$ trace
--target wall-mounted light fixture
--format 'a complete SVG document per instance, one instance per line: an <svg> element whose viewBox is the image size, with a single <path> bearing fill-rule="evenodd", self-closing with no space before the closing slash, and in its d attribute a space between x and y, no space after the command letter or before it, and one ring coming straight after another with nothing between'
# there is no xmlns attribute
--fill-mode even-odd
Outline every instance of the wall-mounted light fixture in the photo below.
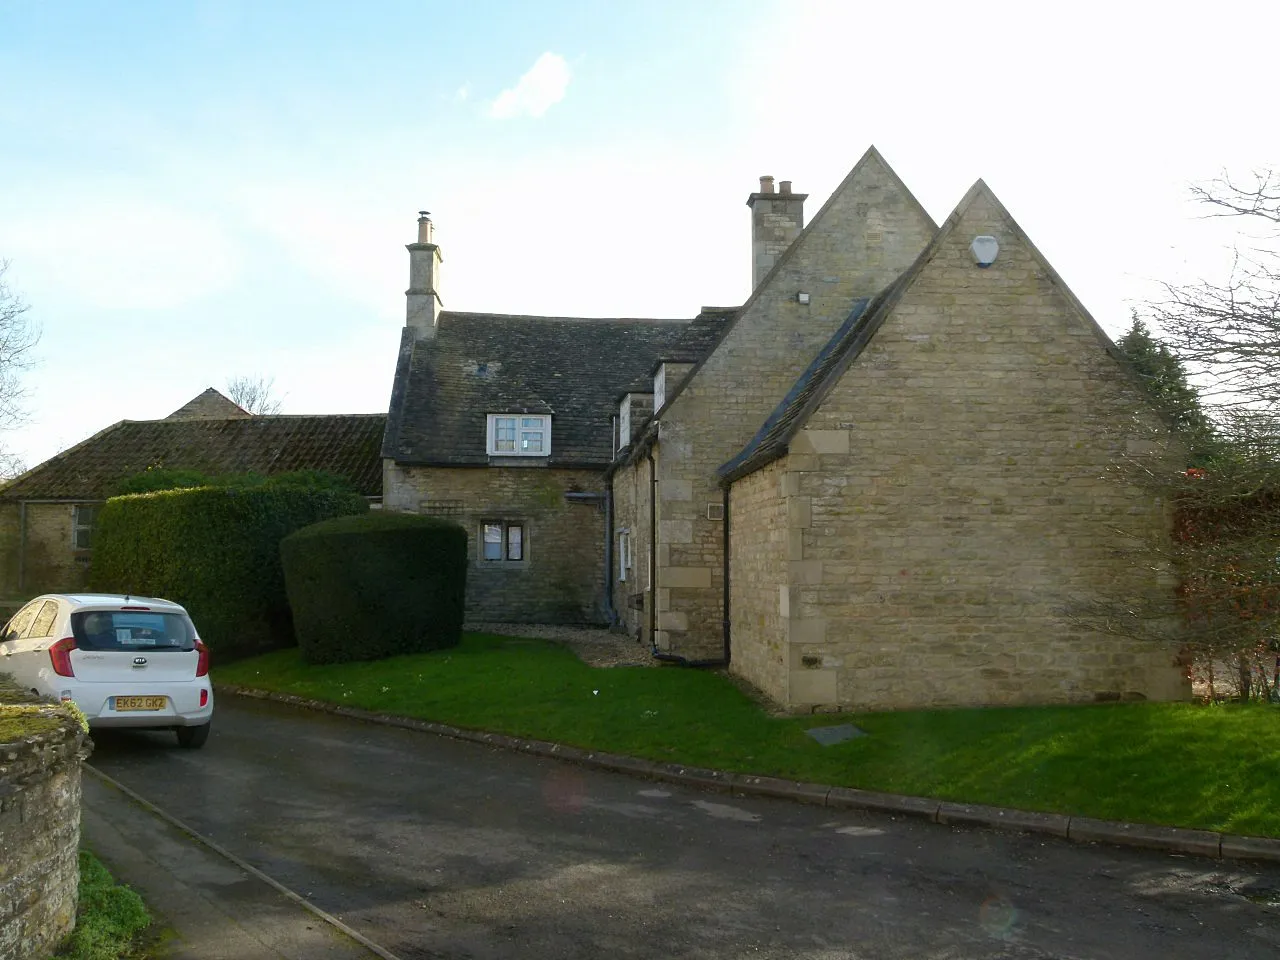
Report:
<svg viewBox="0 0 1280 960"><path fill-rule="evenodd" d="M797 302L803 305L808 305L810 302L810 294L806 292L799 292L797 295Z"/></svg>
<svg viewBox="0 0 1280 960"><path fill-rule="evenodd" d="M993 236L983 235L974 238L970 247L971 253L977 265L984 268L991 266L998 256L999 246L997 239Z"/></svg>

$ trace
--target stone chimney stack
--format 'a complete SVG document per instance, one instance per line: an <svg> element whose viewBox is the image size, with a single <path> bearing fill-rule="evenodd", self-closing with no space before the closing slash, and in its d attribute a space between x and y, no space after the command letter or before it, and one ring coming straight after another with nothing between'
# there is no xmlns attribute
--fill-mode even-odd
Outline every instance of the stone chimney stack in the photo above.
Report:
<svg viewBox="0 0 1280 960"><path fill-rule="evenodd" d="M419 211L417 242L407 245L410 256L410 286L406 292L407 304L406 325L413 330L417 339L428 339L434 337L439 315L442 309L439 293L440 269L442 258L438 245L433 241L433 225L427 211Z"/></svg>
<svg viewBox="0 0 1280 960"><path fill-rule="evenodd" d="M791 193L792 181L781 181L775 194L773 176L761 176L759 192L750 194L746 204L751 208L752 224L752 287L753 291L803 229L803 203L808 195Z"/></svg>

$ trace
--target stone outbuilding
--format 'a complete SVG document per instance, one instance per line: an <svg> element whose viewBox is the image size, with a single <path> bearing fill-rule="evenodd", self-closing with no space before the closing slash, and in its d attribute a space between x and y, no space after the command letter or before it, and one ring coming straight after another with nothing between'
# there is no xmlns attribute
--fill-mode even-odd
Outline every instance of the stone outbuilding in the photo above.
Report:
<svg viewBox="0 0 1280 960"><path fill-rule="evenodd" d="M380 444L386 421L385 414L261 416L251 415L211 388L161 421L120 421L60 453L0 487L0 600L22 599L43 592L83 589L92 555L93 527L99 507L117 491L120 481L149 469L192 470L211 476L253 473L264 475L317 469L343 477L373 503L381 502Z"/></svg>
<svg viewBox="0 0 1280 960"><path fill-rule="evenodd" d="M1174 650L1110 635L1073 613L1095 601L1169 596L1177 581L1158 547L1171 533L1170 509L1132 481L1132 470L1169 474L1185 466L1181 452L1109 340L984 183L977 182L940 228L873 147L806 226L803 195L766 177L751 197L753 290L741 308L705 310L687 321L562 319L451 313L439 309L439 249L424 216L411 256L409 308L384 445L384 494L388 508L455 516L471 536L470 613L481 619L610 623L643 641L661 660L726 665L790 709L815 710L1181 698L1189 692Z"/></svg>

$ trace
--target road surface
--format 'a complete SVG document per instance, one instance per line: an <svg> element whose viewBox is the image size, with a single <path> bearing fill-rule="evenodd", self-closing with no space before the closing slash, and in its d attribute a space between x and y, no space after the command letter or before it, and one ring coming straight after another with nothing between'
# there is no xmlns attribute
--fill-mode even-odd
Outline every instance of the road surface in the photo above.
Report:
<svg viewBox="0 0 1280 960"><path fill-rule="evenodd" d="M226 695L218 703L213 734L203 751L178 750L170 733L98 734L91 763L404 960L567 960L571 958L763 958L818 960L985 958L1199 958L1225 960L1280 957L1280 867L1090 845L758 798L743 798L654 783L425 734Z"/></svg>

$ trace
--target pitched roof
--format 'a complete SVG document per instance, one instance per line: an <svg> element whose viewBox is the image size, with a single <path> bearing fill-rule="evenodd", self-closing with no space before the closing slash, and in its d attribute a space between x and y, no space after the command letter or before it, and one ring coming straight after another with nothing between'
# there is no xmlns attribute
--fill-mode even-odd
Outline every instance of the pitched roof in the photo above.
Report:
<svg viewBox="0 0 1280 960"><path fill-rule="evenodd" d="M612 418L615 398L622 392L651 383L650 373L657 361L701 357L733 312L708 309L693 320L590 319L442 312L434 338L418 340L404 330L382 454L399 462L429 465L482 465L488 463L486 444L487 414L523 412L552 415L552 448L548 463L553 466L606 466L612 458Z"/></svg>
<svg viewBox="0 0 1280 960"><path fill-rule="evenodd" d="M702 366L729 333L736 320L744 315L757 299L765 295L774 277L783 275L793 259L803 247L803 242L808 236L821 233L825 228L823 221L844 193L854 187L863 171L873 165L879 166L899 189L909 204L934 231L938 229L932 218L874 145L871 145L803 229L778 258L771 269L759 282L748 299L721 328L719 334L698 362L698 366L672 391L665 396L664 408L670 406L693 381ZM660 417L663 411L655 411L655 417ZM637 445L637 453L641 448Z"/></svg>
<svg viewBox="0 0 1280 960"><path fill-rule="evenodd" d="M869 339L875 328L869 321L879 311L869 310L870 298L858 298L845 321L819 353L742 451L718 469L716 474L730 482L756 470L784 454L788 443L807 415L810 402L820 391L824 393L832 372L855 345Z"/></svg>
<svg viewBox="0 0 1280 960"><path fill-rule="evenodd" d="M1051 283L1056 286L1098 339L1100 346L1127 367L1122 354L1031 241L983 180L979 179L970 189L927 247L904 273L872 302L855 309L743 450L716 470L723 483L731 483L756 471L787 453L792 440L880 328L904 294L956 229L965 215L979 198L991 201L1005 220L1011 232L1029 251Z"/></svg>
<svg viewBox="0 0 1280 960"><path fill-rule="evenodd" d="M166 417L166 420L217 419L246 418L253 415L215 389L210 387Z"/></svg>
<svg viewBox="0 0 1280 960"><path fill-rule="evenodd" d="M221 419L121 421L39 465L0 488L0 500L99 500L111 496L118 481L152 467L196 470L215 475L253 472L265 475L301 470L323 470L345 477L365 496L381 496L381 462L379 449L386 418L381 414L353 415L261 416Z"/></svg>

